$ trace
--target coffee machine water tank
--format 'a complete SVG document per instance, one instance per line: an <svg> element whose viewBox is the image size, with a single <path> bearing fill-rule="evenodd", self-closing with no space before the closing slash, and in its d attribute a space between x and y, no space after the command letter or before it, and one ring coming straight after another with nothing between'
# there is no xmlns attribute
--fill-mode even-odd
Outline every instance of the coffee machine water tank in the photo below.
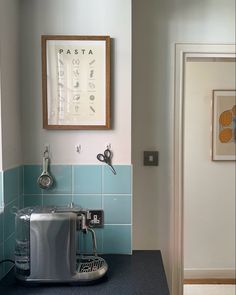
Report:
<svg viewBox="0 0 236 295"><path fill-rule="evenodd" d="M15 262L16 272L20 275L25 276L29 276L30 272L30 219L31 213L36 209L30 208L27 208L20 210L16 213L15 222L16 231L15 252Z"/></svg>

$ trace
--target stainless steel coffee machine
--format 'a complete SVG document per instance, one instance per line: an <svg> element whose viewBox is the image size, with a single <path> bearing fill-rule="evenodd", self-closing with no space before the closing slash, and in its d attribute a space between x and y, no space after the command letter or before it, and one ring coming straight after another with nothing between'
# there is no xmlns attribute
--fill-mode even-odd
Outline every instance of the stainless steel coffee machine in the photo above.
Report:
<svg viewBox="0 0 236 295"><path fill-rule="evenodd" d="M72 205L68 207L30 207L19 210L16 214L16 234L15 257L15 272L17 279L27 282L49 283L54 282L88 283L101 278L107 273L108 266L105 260L97 255L96 246L96 239L95 232L92 227L98 225L102 225L103 216L97 214L92 210L86 210ZM91 234L93 246L93 251L92 255L85 255L79 252L78 245L78 233L81 231Z"/></svg>

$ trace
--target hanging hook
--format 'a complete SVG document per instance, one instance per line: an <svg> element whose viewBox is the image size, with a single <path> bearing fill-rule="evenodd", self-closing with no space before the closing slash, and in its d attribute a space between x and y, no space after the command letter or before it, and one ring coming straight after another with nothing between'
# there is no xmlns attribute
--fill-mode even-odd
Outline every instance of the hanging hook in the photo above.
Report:
<svg viewBox="0 0 236 295"><path fill-rule="evenodd" d="M76 152L81 153L82 148L81 145L76 145Z"/></svg>
<svg viewBox="0 0 236 295"><path fill-rule="evenodd" d="M45 148L45 150L43 154L45 158L49 157L49 149L47 145Z"/></svg>

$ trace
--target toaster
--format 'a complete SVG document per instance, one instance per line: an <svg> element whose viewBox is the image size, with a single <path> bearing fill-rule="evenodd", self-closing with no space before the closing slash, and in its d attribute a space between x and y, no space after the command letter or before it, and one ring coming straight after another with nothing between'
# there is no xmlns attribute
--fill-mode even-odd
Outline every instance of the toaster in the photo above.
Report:
<svg viewBox="0 0 236 295"><path fill-rule="evenodd" d="M71 283L89 283L102 278L107 272L108 266L105 260L97 255L96 238L95 232L92 227L90 218L91 214L89 210L85 210L80 207L39 207L28 207L17 211L15 219L16 227L15 258L15 275L18 280L26 282L49 283ZM93 247L93 253L86 255L80 252L78 240L81 235L78 235L80 231L91 234Z"/></svg>

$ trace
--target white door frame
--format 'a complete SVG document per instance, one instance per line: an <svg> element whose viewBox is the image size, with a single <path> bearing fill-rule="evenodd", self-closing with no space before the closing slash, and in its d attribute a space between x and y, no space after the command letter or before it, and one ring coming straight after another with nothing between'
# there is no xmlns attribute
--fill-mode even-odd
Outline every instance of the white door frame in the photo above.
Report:
<svg viewBox="0 0 236 295"><path fill-rule="evenodd" d="M175 49L175 57L174 106L174 144L173 167L174 176L173 174L174 183L173 188L172 233L172 241L171 245L172 251L172 280L171 295L183 295L183 272L184 268L183 257L183 230L184 232L183 223L183 170L183 127L184 87L185 62L187 57L199 57L203 58L212 57L236 57L235 50L235 44L176 44Z"/></svg>

